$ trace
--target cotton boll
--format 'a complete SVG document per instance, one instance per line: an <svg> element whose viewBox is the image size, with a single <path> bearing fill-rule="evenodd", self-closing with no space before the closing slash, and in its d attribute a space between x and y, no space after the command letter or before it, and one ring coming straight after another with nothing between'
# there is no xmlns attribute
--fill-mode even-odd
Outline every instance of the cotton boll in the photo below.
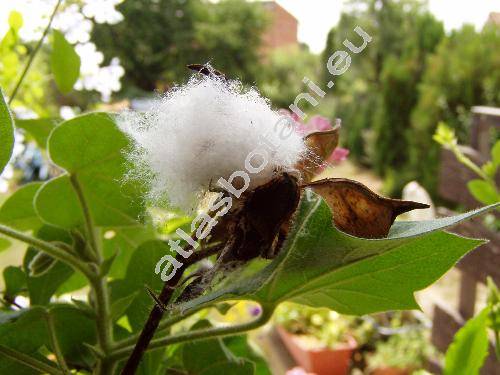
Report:
<svg viewBox="0 0 500 375"><path fill-rule="evenodd" d="M196 74L186 85L177 87L155 102L151 110L145 113L126 112L119 116L119 126L133 140L134 148L130 153L130 157L142 177L151 181L150 198L157 200L166 196L172 205L185 209L193 208L197 199L207 191L210 186L215 186L219 178L228 178L234 171L245 171L245 159L254 150L266 150L268 163L260 173L250 174L250 189L267 182L273 177L276 170L292 170L294 165L305 152L305 146L300 135L289 128L283 116L271 109L269 101L260 96L256 89L244 90L239 82L228 82L218 78L203 76ZM258 166L262 161L262 156L256 156L252 161L253 166ZM262 143L267 138L266 144L275 146L270 148Z"/></svg>

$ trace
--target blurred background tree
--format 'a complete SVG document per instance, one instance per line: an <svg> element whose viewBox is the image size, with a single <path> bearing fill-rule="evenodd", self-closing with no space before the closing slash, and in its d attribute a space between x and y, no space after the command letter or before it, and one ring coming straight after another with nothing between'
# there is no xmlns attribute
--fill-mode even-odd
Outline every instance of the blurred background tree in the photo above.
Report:
<svg viewBox="0 0 500 375"><path fill-rule="evenodd" d="M500 31L498 25L486 25L482 31L477 31L471 26L466 26L445 36L443 24L432 15L424 2L413 0L396 1L390 0L354 0L341 16L339 24L330 31L322 58L324 65L333 51L343 48L342 43L345 38L354 38L353 28L358 24L373 37L373 41L360 58L353 59L349 72L336 79L335 89L329 94L335 97L331 115L343 119L347 135L347 146L356 160L372 168L386 181L385 191L396 196L406 183L415 179L431 192L435 192L439 162L439 149L430 141L439 121L446 121L457 133L463 142L468 135L470 124L468 112L473 105L500 106L499 89L500 53ZM324 84L332 78L324 68Z"/></svg>
<svg viewBox="0 0 500 375"><path fill-rule="evenodd" d="M187 77L188 72L185 68L186 64L210 62L230 76L239 78L246 82L254 82L258 69L258 56L261 36L266 24L265 14L259 5L241 0L225 0L215 3L199 0L127 0L117 6L117 10L123 14L123 21L114 25L104 24L95 24L91 38L108 59L118 55L126 73L123 83L126 90L139 89L148 92L159 88L163 89Z"/></svg>
<svg viewBox="0 0 500 375"><path fill-rule="evenodd" d="M428 69L424 72L419 88L418 95L419 99L412 113L411 126L410 161L407 167L413 171L413 178L417 178L421 183L432 191L436 187L439 150L439 146L429 141L439 122L443 121L456 131L459 141L464 142L468 139L470 131L470 107L476 105L500 106L500 27L493 25L486 25L481 32L476 32L472 26L464 26L441 41L434 54L429 57Z"/></svg>
<svg viewBox="0 0 500 375"><path fill-rule="evenodd" d="M266 97L270 98L273 104L279 108L288 108L298 94L307 90L302 80L303 77L307 77L315 82L320 75L321 69L319 56L312 54L306 46L300 45L293 48L283 48L271 51L260 71L258 87Z"/></svg>
<svg viewBox="0 0 500 375"><path fill-rule="evenodd" d="M191 61L185 61L186 65L194 61L199 63L210 62L230 77L237 77L244 82L254 84L262 67L261 58L261 38L268 24L269 20L263 8L257 3L251 3L244 0L224 0L216 3L203 2L202 11L198 13L198 17L195 26L195 40L196 47ZM183 74L187 74L184 68Z"/></svg>

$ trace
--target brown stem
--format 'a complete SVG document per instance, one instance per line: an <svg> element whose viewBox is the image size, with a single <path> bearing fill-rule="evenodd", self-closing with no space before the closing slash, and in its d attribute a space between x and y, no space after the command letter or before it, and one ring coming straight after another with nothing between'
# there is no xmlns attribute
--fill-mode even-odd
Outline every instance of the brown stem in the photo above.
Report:
<svg viewBox="0 0 500 375"><path fill-rule="evenodd" d="M133 350L121 372L122 375L134 375L140 363L140 362L152 339L164 314L164 310L156 303L153 308ZM194 253L187 259L171 279L165 283L161 292L158 297L163 305L168 305L176 287L182 277L185 270L191 265L207 257L216 253L220 250L220 246L213 246ZM178 253L176 258L179 262L184 260Z"/></svg>

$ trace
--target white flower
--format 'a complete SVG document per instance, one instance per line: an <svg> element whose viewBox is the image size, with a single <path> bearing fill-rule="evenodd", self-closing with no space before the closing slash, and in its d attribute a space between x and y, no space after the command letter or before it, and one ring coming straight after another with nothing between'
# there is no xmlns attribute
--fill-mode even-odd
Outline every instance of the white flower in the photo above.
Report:
<svg viewBox="0 0 500 375"><path fill-rule="evenodd" d="M65 36L69 43L73 44L76 43L87 43L90 39L90 33L92 29L92 22L84 17L80 10L79 6L75 4L71 4L62 11L57 14L54 20L53 25L54 28L60 30Z"/></svg>
<svg viewBox="0 0 500 375"><path fill-rule="evenodd" d="M121 85L120 80L124 73L124 69L120 64L120 60L116 57L110 60L110 65L106 66L101 65L104 59L104 55L96 48L95 44L89 42L84 44L78 44L75 48L81 59L80 77L75 86L75 90L97 90L101 95L101 99L105 102L109 102L112 92L120 91Z"/></svg>
<svg viewBox="0 0 500 375"><path fill-rule="evenodd" d="M123 0L84 0L85 4L82 9L83 12L86 17L93 18L98 23L102 23L115 24L123 20L123 15L114 8Z"/></svg>
<svg viewBox="0 0 500 375"><path fill-rule="evenodd" d="M185 209L193 208L196 200L211 186L215 186L220 177L227 179L236 171L245 171L246 167L245 161L256 149L268 151L267 163L261 171L251 174L250 189L269 181L277 170L291 170L304 152L305 147L301 137L290 126L283 116L271 109L269 101L259 95L256 89L244 90L239 82L226 82L220 79L196 75L185 85L174 89L156 101L151 110L145 113L125 112L118 118L119 127L134 141L135 148L130 155L131 160L137 165L141 176L151 182L150 198L159 200L166 196L172 205ZM261 155L252 160L253 165L261 165L265 157ZM262 144L273 144L272 149Z"/></svg>

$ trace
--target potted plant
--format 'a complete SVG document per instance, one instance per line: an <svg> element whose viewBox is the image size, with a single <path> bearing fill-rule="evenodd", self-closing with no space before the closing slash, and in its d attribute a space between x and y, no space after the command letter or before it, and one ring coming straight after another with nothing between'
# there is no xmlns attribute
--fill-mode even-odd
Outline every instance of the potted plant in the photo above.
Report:
<svg viewBox="0 0 500 375"><path fill-rule="evenodd" d="M415 371L422 368L427 360L433 353L433 348L426 338L422 330L411 330L406 332L394 335L385 341L376 342L374 354L368 357L368 367L370 375L410 375Z"/></svg>
<svg viewBox="0 0 500 375"><path fill-rule="evenodd" d="M276 316L277 330L284 344L297 363L306 371L320 375L340 375L348 373L352 353L358 346L358 342L354 327L354 319L342 316L335 312L324 309L315 309L293 304L283 304L278 310Z"/></svg>

